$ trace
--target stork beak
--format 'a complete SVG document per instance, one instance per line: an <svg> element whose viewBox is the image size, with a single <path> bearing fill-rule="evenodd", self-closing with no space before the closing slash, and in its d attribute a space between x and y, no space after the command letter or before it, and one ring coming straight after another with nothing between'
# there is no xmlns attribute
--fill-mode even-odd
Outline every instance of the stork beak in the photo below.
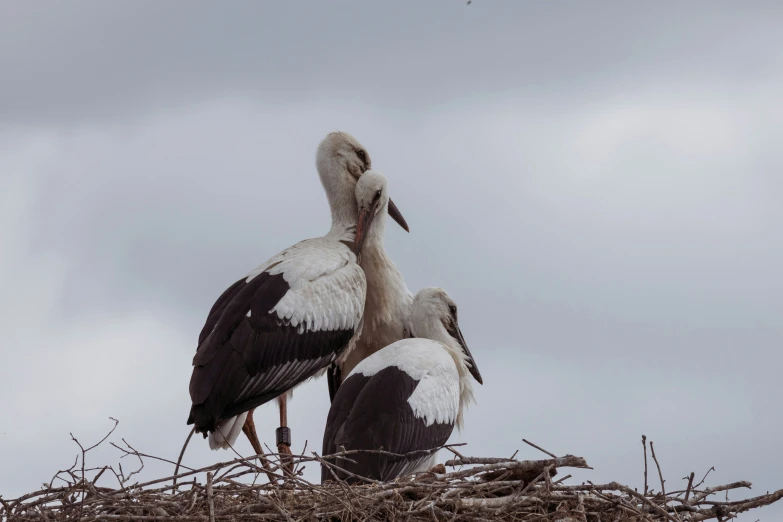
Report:
<svg viewBox="0 0 783 522"><path fill-rule="evenodd" d="M360 210L358 216L354 245L354 255L359 256L368 231L374 218L375 214L372 209L368 209L364 210Z"/></svg>
<svg viewBox="0 0 783 522"><path fill-rule="evenodd" d="M389 198L388 205L388 212L389 216L403 228L407 232L409 232L409 228L404 218L397 207L394 203L391 198Z"/></svg>
<svg viewBox="0 0 783 522"><path fill-rule="evenodd" d="M456 339L467 356L469 368L469 371L479 384L483 384L483 380L472 355L463 336L458 324L454 321L448 331L448 332L452 337Z"/></svg>

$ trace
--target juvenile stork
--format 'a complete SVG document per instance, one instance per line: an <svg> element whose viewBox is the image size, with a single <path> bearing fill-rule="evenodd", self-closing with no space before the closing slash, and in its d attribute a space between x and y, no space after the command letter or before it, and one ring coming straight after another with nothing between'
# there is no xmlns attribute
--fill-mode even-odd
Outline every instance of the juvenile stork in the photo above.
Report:
<svg viewBox="0 0 783 522"><path fill-rule="evenodd" d="M387 181L382 173L375 171L366 171L358 183L356 189L356 198L359 208L357 237L361 235L362 246L359 263L364 271L367 283L367 291L362 332L351 351L342 359L331 365L327 378L331 400L344 379L360 361L388 345L408 336L405 327L413 297L400 271L386 253L383 244L387 211L392 217L400 215L388 197ZM408 227L395 218L398 223L408 232Z"/></svg>
<svg viewBox="0 0 783 522"><path fill-rule="evenodd" d="M337 392L329 411L323 442L323 455L331 455L343 450L380 450L404 456L400 457L377 453L358 453L332 462L347 473L321 465L321 482L335 478L352 483L360 480L350 474L381 481L388 481L413 472L430 469L436 458L436 454L427 452L446 443L455 426L461 430L463 407L474 399L469 374L479 382L483 381L458 325L456 305L444 290L437 288L426 288L419 291L413 300L409 326L413 338L400 340L374 353L358 363Z"/></svg>
<svg viewBox="0 0 783 522"><path fill-rule="evenodd" d="M355 197L356 180L372 166L369 154L356 139L346 133L332 132L318 146L316 158L317 169L330 206L332 226L325 236L300 242L274 256L231 285L212 306L199 337L189 388L192 404L187 422L209 439L211 449L232 447L241 430L245 432L258 455L263 454L252 419L253 409L277 397L280 409L280 427L277 431L278 452L290 454L290 431L287 425L286 397L294 387L319 373L345 351L354 335L360 330L365 302L366 284L364 273L357 263L355 240L358 208ZM405 221L390 201L390 215L405 228Z"/></svg>

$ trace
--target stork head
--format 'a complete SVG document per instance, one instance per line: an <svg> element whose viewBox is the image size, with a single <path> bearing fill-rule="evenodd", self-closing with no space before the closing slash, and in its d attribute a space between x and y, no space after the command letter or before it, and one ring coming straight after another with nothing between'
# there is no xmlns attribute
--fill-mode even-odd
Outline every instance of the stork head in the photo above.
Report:
<svg viewBox="0 0 783 522"><path fill-rule="evenodd" d="M409 328L414 337L426 338L438 341L461 353L462 358L471 375L482 385L483 380L472 355L460 330L457 317L457 306L444 289L432 287L420 290L413 299L409 321Z"/></svg>
<svg viewBox="0 0 783 522"><path fill-rule="evenodd" d="M320 143L317 151L316 162L321 180L328 192L330 185L348 184L352 190L358 178L367 170L371 168L371 160L368 152L355 137L345 132L335 131L328 134Z"/></svg>
<svg viewBox="0 0 783 522"><path fill-rule="evenodd" d="M358 180L364 173L372 168L372 162L369 154L357 139L345 132L335 131L328 134L319 144L316 155L316 164L322 184L326 192L334 217L337 207L350 208L352 219L356 219L355 200L355 188ZM407 230L407 224L391 202L390 206L395 210L389 213L403 228Z"/></svg>
<svg viewBox="0 0 783 522"><path fill-rule="evenodd" d="M354 251L358 255L368 235L382 237L383 227L383 214L387 212L404 230L409 231L406 221L388 195L388 187L386 177L378 171L368 170L359 179L355 188L355 197L358 210L358 215ZM377 215L382 216L376 220ZM372 227L372 234L370 232Z"/></svg>

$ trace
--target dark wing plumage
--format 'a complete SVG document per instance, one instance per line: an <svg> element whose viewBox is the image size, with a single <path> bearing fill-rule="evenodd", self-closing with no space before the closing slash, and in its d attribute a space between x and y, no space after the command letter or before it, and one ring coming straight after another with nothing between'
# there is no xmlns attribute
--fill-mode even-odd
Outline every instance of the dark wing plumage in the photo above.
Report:
<svg viewBox="0 0 783 522"><path fill-rule="evenodd" d="M327 381L329 392L330 398L330 402L333 401L338 390L342 379L342 374L340 366L336 363L332 363L329 367L327 371Z"/></svg>
<svg viewBox="0 0 783 522"><path fill-rule="evenodd" d="M343 450L383 450L402 455L417 451L434 449L444 444L452 433L454 423L434 423L427 426L424 418L416 418L408 400L419 382L395 366L390 366L369 377L355 373L344 381L335 395L327 420L322 451L325 456ZM388 481L408 473L431 455L422 453L399 457L372 453L349 456L356 463L343 460L332 461L339 467L359 476L382 481ZM338 478L350 483L358 481L345 473L334 471ZM334 479L331 471L322 465L322 481Z"/></svg>
<svg viewBox="0 0 783 522"><path fill-rule="evenodd" d="M252 409L282 394L328 365L347 345L353 334L353 329L305 331L301 326L292 326L270 312L290 289L282 274L272 275L265 271L248 281L244 278L236 282L223 293L213 306L199 337L199 346L193 360L194 367L190 383L190 392L192 403L188 424L195 424L196 431L204 433L214 430L218 421Z"/></svg>

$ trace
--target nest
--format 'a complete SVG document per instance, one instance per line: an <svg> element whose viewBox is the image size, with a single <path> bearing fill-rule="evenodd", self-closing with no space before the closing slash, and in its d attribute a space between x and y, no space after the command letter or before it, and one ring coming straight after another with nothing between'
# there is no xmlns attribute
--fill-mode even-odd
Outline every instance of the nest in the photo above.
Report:
<svg viewBox="0 0 783 522"><path fill-rule="evenodd" d="M314 484L302 478L301 469L306 464L334 468L335 457L351 459L351 451L324 457L314 454L293 456L294 474L284 473L278 454L257 460L242 457L199 469L190 469L148 482L131 484L132 477L143 468L145 458L169 461L138 452L123 440L125 447L111 443L127 457L136 458L142 467L126 475L121 465L85 469L85 455L99 444L86 449L76 440L82 450L71 468L59 472L43 489L9 500L0 498L0 520L82 520L128 520L213 521L234 520L365 520L404 521L424 520L549 521L676 521L727 520L744 511L771 504L783 497L783 490L742 500L728 501L729 491L752 486L744 481L710 487L703 486L709 472L696 484L693 472L687 479L687 488L668 492L653 451L662 491L656 493L647 483L647 443L643 436L645 462L643 492L615 482L604 484L566 484L569 474L555 481L559 470L570 468L590 468L584 458L571 455L558 457L528 442L551 457L540 460L519 460L512 458L479 458L463 456L454 445L438 448L453 452L454 458L428 471L386 483L374 482L350 486L338 481ZM726 500L715 500L719 492Z"/></svg>

